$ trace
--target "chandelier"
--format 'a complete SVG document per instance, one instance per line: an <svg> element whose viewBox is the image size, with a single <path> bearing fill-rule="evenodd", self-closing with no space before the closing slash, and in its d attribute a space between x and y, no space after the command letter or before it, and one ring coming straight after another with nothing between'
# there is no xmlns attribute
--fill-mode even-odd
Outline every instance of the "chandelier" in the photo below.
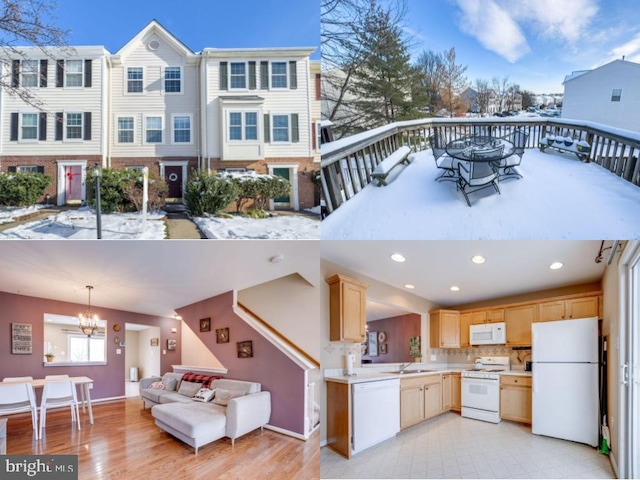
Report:
<svg viewBox="0 0 640 480"><path fill-rule="evenodd" d="M79 314L78 319L79 323L79 327L82 332L89 337L94 334L95 334L98 329L99 325L99 319L97 315L92 313L91 308L91 290L95 287L88 285L86 287L88 290L88 306L87 310L83 313Z"/></svg>

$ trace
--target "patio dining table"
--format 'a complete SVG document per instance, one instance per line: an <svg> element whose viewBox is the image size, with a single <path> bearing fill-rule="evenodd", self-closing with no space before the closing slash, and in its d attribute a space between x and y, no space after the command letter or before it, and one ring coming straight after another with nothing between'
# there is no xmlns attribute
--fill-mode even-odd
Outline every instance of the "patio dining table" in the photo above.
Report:
<svg viewBox="0 0 640 480"><path fill-rule="evenodd" d="M514 144L507 140L499 138L487 136L469 136L456 139L448 143L445 148L447 154L455 159L472 162L486 162L492 164L510 156L514 154L515 148Z"/></svg>

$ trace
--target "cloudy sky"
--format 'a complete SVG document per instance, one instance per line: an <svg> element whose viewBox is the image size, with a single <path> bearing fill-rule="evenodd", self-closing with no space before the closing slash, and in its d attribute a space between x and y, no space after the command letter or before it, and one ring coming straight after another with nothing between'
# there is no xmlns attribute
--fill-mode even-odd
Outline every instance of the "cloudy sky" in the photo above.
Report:
<svg viewBox="0 0 640 480"><path fill-rule="evenodd" d="M510 81L536 93L550 93L563 92L562 80L573 71L591 69L626 55L626 60L640 62L639 0L407 0L408 12L405 22L405 30L416 45L413 51L415 58L424 48L438 52L455 46L458 62L468 66L467 75L471 79L509 76Z"/></svg>

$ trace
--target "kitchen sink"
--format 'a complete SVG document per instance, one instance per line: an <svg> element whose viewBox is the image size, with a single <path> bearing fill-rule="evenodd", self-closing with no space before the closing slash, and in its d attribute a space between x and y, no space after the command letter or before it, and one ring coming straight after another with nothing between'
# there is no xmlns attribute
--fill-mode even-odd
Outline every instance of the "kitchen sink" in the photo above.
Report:
<svg viewBox="0 0 640 480"><path fill-rule="evenodd" d="M429 373L436 372L439 370L422 369L418 369L420 370L400 371L390 372L393 373L403 375L415 374L420 373Z"/></svg>

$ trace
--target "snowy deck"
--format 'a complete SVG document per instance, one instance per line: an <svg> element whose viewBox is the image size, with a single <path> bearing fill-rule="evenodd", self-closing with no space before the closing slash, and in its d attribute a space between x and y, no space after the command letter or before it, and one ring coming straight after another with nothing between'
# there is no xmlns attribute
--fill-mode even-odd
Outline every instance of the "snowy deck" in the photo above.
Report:
<svg viewBox="0 0 640 480"><path fill-rule="evenodd" d="M457 192L455 182L434 182L439 173L430 151L416 153L410 166L396 168L389 176L387 188L377 188L371 183L322 222L321 235L322 240L363 239L621 239L640 238L640 188L622 179L593 163L581 163L574 154L553 152L542 153L535 149L527 149L518 170L524 177L519 180L505 180L499 184L501 195L489 188L469 196L473 207L467 207L461 192Z"/></svg>

